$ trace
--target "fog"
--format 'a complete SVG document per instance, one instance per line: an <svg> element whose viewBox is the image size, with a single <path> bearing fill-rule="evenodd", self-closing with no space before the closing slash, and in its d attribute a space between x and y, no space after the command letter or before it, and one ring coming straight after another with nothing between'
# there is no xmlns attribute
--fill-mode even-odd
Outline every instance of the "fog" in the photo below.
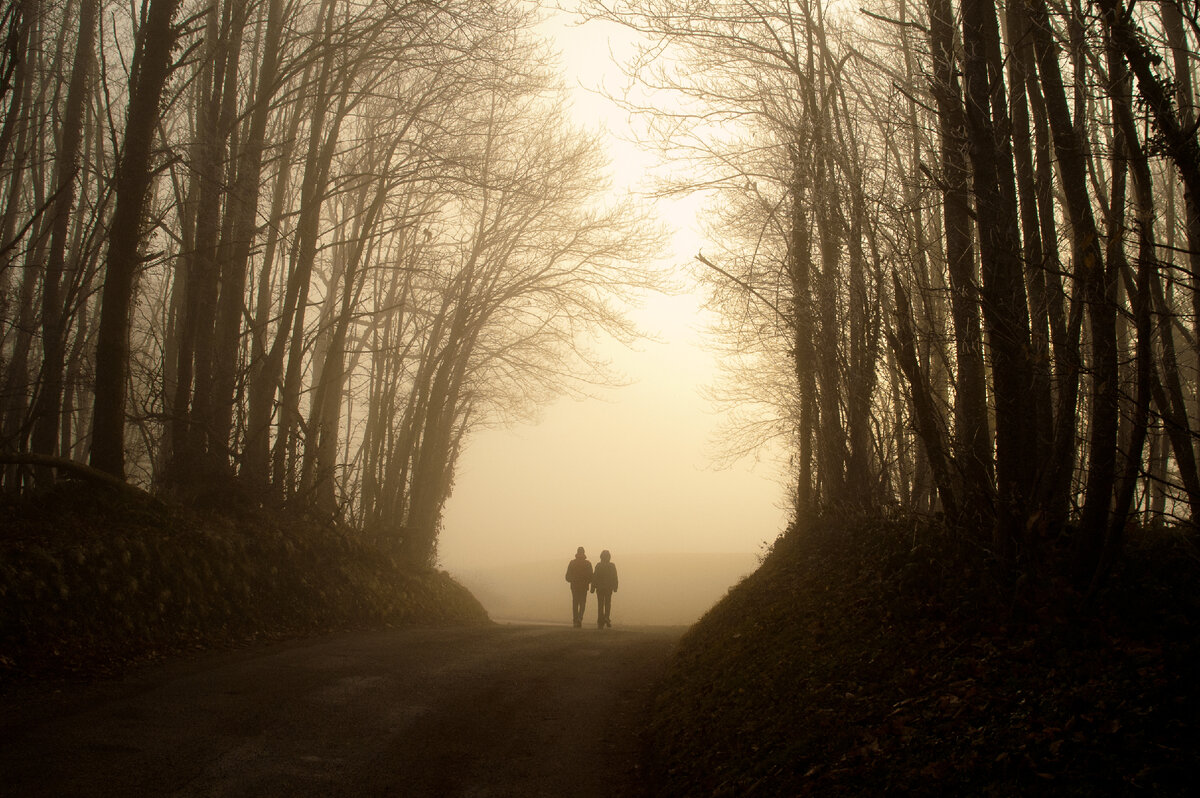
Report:
<svg viewBox="0 0 1200 798"><path fill-rule="evenodd" d="M639 623L691 623L745 573L786 524L787 514L782 502L781 469L775 461L743 462L722 470L714 466L723 419L702 395L699 388L716 378L717 364L705 346L692 297L663 297L647 303L640 316L664 341L614 353L633 383L606 391L600 397L585 401L560 400L547 410L540 423L484 432L471 440L463 454L439 543L440 564L469 586L493 616L545 621L570 612L562 570L581 544L595 562L601 549L609 549L622 574L621 602L614 600L614 619Z"/></svg>
<svg viewBox="0 0 1200 798"><path fill-rule="evenodd" d="M726 594L727 590L758 565L757 557L746 554L661 554L657 555L634 555L618 560L614 554L621 585L612 598L611 620L614 626L683 625L692 623ZM463 571L457 576L485 606L493 620L500 622L533 622L569 625L571 621L570 589L564 578L568 557L558 560L548 560L517 565ZM596 622L596 598L590 594L584 620L584 628L594 627ZM598 557L597 550L588 552L594 562Z"/></svg>
<svg viewBox="0 0 1200 798"><path fill-rule="evenodd" d="M718 469L726 420L701 393L719 379L719 363L710 329L713 320L699 295L685 287L676 296L650 295L629 313L648 337L633 348L596 341L626 385L598 389L586 400L561 399L544 409L533 423L474 432L461 456L438 544L439 563L474 590L494 617L511 615L540 620L560 618L569 606L562 571L578 545L584 545L593 559L606 547L622 566L623 602L614 601L614 616L640 623L690 623L744 573L787 523L780 453L764 450L757 459ZM563 17L552 17L543 27L559 44L578 123L607 132L615 192L647 190L652 158L632 145L628 116L601 96L597 89L621 85L621 74L603 53L628 46L627 34L595 23L577 27ZM702 244L695 217L699 206L695 201L656 201L653 208L671 237L661 268L675 275L686 274Z"/></svg>

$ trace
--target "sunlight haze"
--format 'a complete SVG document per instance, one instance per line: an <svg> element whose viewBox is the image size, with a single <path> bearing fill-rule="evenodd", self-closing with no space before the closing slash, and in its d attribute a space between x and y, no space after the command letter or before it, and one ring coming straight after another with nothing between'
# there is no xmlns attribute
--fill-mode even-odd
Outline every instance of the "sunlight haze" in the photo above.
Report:
<svg viewBox="0 0 1200 798"><path fill-rule="evenodd" d="M579 544L594 554L607 547L618 562L623 554L696 553L758 553L781 532L787 520L780 468L774 453L724 469L716 469L722 418L700 392L717 378L717 361L707 337L710 320L697 293L651 296L630 314L651 340L605 352L630 385L599 389L596 398L579 401L562 398L543 410L538 423L480 431L470 439L460 459L453 492L447 504L439 547L440 564L450 572L558 558L565 564ZM601 89L617 90L625 79L608 54L628 52L631 40L624 30L594 22L577 26L558 14L541 26L560 50L577 123L606 133L613 162L613 192L645 191L644 176L655 160L630 142L633 135L627 113L602 96ZM702 248L695 218L698 201L657 200L652 210L667 230L671 252L660 267L686 286L693 256Z"/></svg>

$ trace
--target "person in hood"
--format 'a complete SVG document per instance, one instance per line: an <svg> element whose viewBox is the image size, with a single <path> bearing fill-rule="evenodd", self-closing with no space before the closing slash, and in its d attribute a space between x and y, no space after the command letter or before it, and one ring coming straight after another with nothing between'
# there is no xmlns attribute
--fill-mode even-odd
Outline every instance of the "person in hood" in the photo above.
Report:
<svg viewBox="0 0 1200 798"><path fill-rule="evenodd" d="M591 592L596 593L598 613L597 618L598 628L611 627L610 611L612 594L616 592L618 587L618 577L615 565L611 560L611 553L607 550L603 550L600 556L600 562L595 566L592 582Z"/></svg>
<svg viewBox="0 0 1200 798"><path fill-rule="evenodd" d="M572 605L573 623L575 627L581 627L585 609L587 597L593 574L593 568L586 556L584 548L582 546L577 549L576 557L568 563L565 579L570 585L572 596Z"/></svg>

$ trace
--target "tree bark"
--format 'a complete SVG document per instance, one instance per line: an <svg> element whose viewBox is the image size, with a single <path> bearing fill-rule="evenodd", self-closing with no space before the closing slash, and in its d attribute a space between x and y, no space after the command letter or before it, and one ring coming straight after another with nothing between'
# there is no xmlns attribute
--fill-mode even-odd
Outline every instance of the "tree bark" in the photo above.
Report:
<svg viewBox="0 0 1200 798"><path fill-rule="evenodd" d="M245 293L251 251L258 229L257 217L266 142L266 132L272 106L279 89L279 70L283 23L282 0L269 0L266 23L250 118L239 150L235 176L227 202L227 214L231 219L228 239L221 248L229 254L224 268L215 327L213 375L210 404L212 408L210 439L219 444L228 444L232 437L239 341L246 304Z"/></svg>
<svg viewBox="0 0 1200 798"><path fill-rule="evenodd" d="M1035 406L1041 409L1036 418L1038 451L1049 453L1054 447L1054 416L1049 410L1054 406L1051 385L1050 316L1050 301L1046 279L1046 259L1042 245L1037 185L1032 146L1033 132L1031 127L1028 87L1036 75L1033 49L1029 41L1025 17L1012 3L1006 9L1008 37L1012 43L1007 61L1008 68L1013 149L1018 196L1026 282L1030 306L1032 395ZM1038 464L1038 483L1043 482L1048 475L1047 462L1040 458Z"/></svg>
<svg viewBox="0 0 1200 798"><path fill-rule="evenodd" d="M1086 549L1095 549L1107 528L1115 485L1117 436L1119 423L1119 379L1116 335L1115 278L1105 264L1105 258L1100 246L1100 235L1092 214L1084 158L1085 145L1071 119L1059 67L1058 52L1052 37L1044 0L1030 0L1027 6L1038 65L1061 178L1064 199L1071 228L1075 278L1083 284L1088 303L1092 374L1092 399L1085 503L1081 519L1082 537L1079 543Z"/></svg>
<svg viewBox="0 0 1200 798"><path fill-rule="evenodd" d="M969 186L970 171L966 156L966 123L955 65L953 33L953 16L949 0L929 0L930 44L933 62L932 90L938 109L939 142L942 161L942 207L957 369L954 450L957 469L963 476L963 513L987 521L994 517L988 496L992 493L993 453L987 405L987 394L972 226Z"/></svg>
<svg viewBox="0 0 1200 798"><path fill-rule="evenodd" d="M1035 411L1030 400L1031 376L1029 361L1030 330L1021 259L1015 181L995 6L982 0L964 0L962 6L966 119L982 260L983 313L992 361L992 381L995 400L997 509L994 544L1000 558L1012 561L1024 539L1037 457Z"/></svg>
<svg viewBox="0 0 1200 798"><path fill-rule="evenodd" d="M958 518L960 510L945 446L945 436L926 376L921 369L917 357L911 306L905 289L897 276L893 275L895 302L896 332L886 331L889 342L908 383L918 432L931 468L943 511L951 518Z"/></svg>
<svg viewBox="0 0 1200 798"><path fill-rule="evenodd" d="M63 307L62 286L75 192L80 170L79 161L82 146L85 102L89 93L99 12L99 0L81 0L78 34L66 98L55 170L55 198L52 212L50 242L42 288L42 318L43 356L42 375L31 442L32 451L48 455L58 455L65 361L67 309Z"/></svg>
<svg viewBox="0 0 1200 798"><path fill-rule="evenodd" d="M326 122L334 56L330 50L319 59L317 80L310 99L312 106L308 129L309 139L300 191L299 214L283 303L274 337L269 348L261 355L250 386L247 431L247 451L244 470L252 482L265 485L272 481L269 436L270 420L283 373L283 365L289 343L298 348L303 344L292 338L294 328L303 329L303 306L306 302L319 229L319 214L326 190L328 162L322 155ZM295 422L285 399L280 416L276 447L287 446L290 426ZM326 38L332 29L336 3L325 0L318 29ZM276 466L273 478L275 489L283 496L288 492L280 464Z"/></svg>
<svg viewBox="0 0 1200 798"><path fill-rule="evenodd" d="M1116 560L1129 518L1142 465L1142 456L1148 433L1153 361L1151 305L1151 271L1157 269L1154 218L1153 182L1145 153L1138 141L1132 113L1128 77L1116 49L1110 45L1108 51L1111 81L1110 91L1116 130L1115 142L1127 160L1132 173L1135 195L1136 227L1138 240L1136 285L1131 295L1136 332L1136 378L1129 439L1117 485L1114 509L1093 563L1087 598L1093 598Z"/></svg>
<svg viewBox="0 0 1200 798"><path fill-rule="evenodd" d="M182 0L148 0L148 11L139 33L131 70L129 100L124 141L115 176L116 202L111 227L106 273L102 294L96 353L95 399L93 411L94 430L90 464L123 480L125 464L124 441L130 317L134 279L139 265L145 204L152 179L150 162L154 135L158 125L163 89L171 69L171 55L178 32L172 21Z"/></svg>

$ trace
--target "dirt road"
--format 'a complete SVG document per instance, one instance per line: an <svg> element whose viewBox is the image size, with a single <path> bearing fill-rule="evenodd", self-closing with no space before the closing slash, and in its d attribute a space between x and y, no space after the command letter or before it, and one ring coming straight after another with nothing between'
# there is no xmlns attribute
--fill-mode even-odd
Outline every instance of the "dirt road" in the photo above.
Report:
<svg viewBox="0 0 1200 798"><path fill-rule="evenodd" d="M501 625L487 628L411 630L351 634L218 654L147 669L121 680L93 684L27 687L0 698L0 796L589 796L638 794L637 739L647 696L680 629L585 629Z"/></svg>

